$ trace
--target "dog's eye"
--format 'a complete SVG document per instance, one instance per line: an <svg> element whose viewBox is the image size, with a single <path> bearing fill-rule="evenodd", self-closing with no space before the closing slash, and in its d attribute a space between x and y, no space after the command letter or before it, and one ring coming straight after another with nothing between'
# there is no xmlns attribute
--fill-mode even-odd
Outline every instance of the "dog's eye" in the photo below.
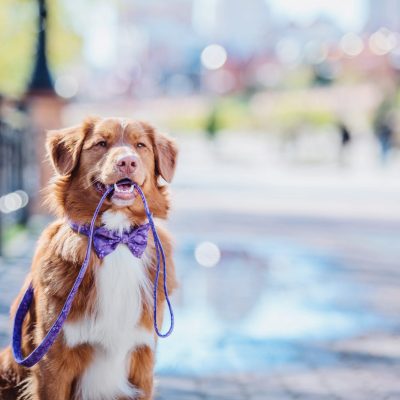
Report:
<svg viewBox="0 0 400 400"><path fill-rule="evenodd" d="M107 147L107 142L104 140L100 141L96 144L96 146L103 147L105 147L103 148Z"/></svg>
<svg viewBox="0 0 400 400"><path fill-rule="evenodd" d="M138 143L137 143L136 147L139 148L145 148L146 146L144 143L140 142Z"/></svg>

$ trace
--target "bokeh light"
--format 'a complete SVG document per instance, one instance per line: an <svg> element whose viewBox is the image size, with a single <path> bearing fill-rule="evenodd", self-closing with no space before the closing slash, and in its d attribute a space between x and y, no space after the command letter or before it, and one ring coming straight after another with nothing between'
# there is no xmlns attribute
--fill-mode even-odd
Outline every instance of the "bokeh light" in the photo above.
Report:
<svg viewBox="0 0 400 400"><path fill-rule="evenodd" d="M77 80L72 76L66 75L62 75L64 76L61 76L56 79L54 84L56 93L61 97L65 98L67 99L72 98L77 95L79 87Z"/></svg>
<svg viewBox="0 0 400 400"><path fill-rule="evenodd" d="M24 207L28 204L29 200L28 194L24 190L19 190L0 197L0 212L7 214L18 210Z"/></svg>
<svg viewBox="0 0 400 400"><path fill-rule="evenodd" d="M201 243L196 246L194 255L196 260L198 264L204 267L213 267L217 265L221 257L221 253L219 247L213 242L206 241Z"/></svg>
<svg viewBox="0 0 400 400"><path fill-rule="evenodd" d="M224 47L220 45L216 44L211 44L204 48L201 54L201 60L204 67L210 70L216 70L222 67L226 63L227 59L227 53Z"/></svg>
<svg viewBox="0 0 400 400"><path fill-rule="evenodd" d="M351 32L349 32L342 37L340 41L340 47L344 54L348 56L353 57L358 56L362 52L364 48L364 44L363 41L360 36L355 33Z"/></svg>
<svg viewBox="0 0 400 400"><path fill-rule="evenodd" d="M383 55L387 54L395 48L399 41L398 39L398 35L392 32L386 28L381 28L370 36L369 41L369 47L372 52L377 55Z"/></svg>

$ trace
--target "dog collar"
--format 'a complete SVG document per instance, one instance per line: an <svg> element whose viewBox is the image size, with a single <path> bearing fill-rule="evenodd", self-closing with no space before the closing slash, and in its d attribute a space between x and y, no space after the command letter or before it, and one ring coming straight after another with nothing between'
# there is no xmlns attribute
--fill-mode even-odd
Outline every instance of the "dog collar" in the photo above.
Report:
<svg viewBox="0 0 400 400"><path fill-rule="evenodd" d="M133 227L127 231L122 231L110 230L104 226L96 227L93 234L93 247L98 257L101 259L113 252L119 244L123 244L127 246L131 252L136 257L140 259L147 246L149 229L150 229L150 224L148 223L137 227ZM69 225L75 232L90 237L90 227L88 224L80 225L70 220Z"/></svg>

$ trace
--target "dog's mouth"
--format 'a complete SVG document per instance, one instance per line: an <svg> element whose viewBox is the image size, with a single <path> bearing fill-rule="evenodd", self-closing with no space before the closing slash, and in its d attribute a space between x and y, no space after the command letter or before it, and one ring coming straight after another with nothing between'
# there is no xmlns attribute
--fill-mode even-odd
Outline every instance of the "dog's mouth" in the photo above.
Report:
<svg viewBox="0 0 400 400"><path fill-rule="evenodd" d="M115 200L133 201L135 199L136 195L134 184L130 179L125 178L125 179L120 180L113 185L114 187L114 191L112 195L112 199Z"/></svg>
<svg viewBox="0 0 400 400"><path fill-rule="evenodd" d="M129 178L125 178L118 181L112 185L114 190L109 194L108 199L114 203L121 206L122 205L124 206L132 204L136 196L136 192L133 181L132 182ZM103 183L99 181L95 181L94 186L95 190L102 195L106 192L108 187Z"/></svg>

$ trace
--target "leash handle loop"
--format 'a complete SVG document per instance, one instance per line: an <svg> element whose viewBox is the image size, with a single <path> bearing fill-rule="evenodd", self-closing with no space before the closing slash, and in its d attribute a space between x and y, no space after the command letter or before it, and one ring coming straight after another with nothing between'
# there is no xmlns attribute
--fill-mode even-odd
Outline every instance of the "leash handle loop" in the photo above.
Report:
<svg viewBox="0 0 400 400"><path fill-rule="evenodd" d="M169 298L167 286L167 282L166 259L164 251L154 223L152 215L149 208L144 194L139 185L134 183L135 188L139 194L142 200L143 204L152 232L156 249L157 265L156 273L153 291L153 308L154 328L157 335L162 338L168 337L172 332L174 328L174 315L171 303ZM169 313L170 317L170 326L166 333L161 333L158 326L157 319L157 307L158 289L158 285L160 272L161 258L163 265L163 289L168 308Z"/></svg>
<svg viewBox="0 0 400 400"><path fill-rule="evenodd" d="M22 332L23 322L30 308L34 295L34 290L31 282L20 303L17 310L14 321L12 343L12 348L15 360L18 364L27 367L31 367L38 363L44 356L53 344L57 337L64 323L67 318L71 308L73 300L86 272L90 259L95 223L99 212L106 198L111 192L113 188L108 188L102 197L96 208L90 224L90 231L85 258L77 277L62 309L56 320L40 344L25 358L22 353Z"/></svg>
<svg viewBox="0 0 400 400"><path fill-rule="evenodd" d="M12 348L15 360L18 364L29 368L38 363L45 355L53 344L62 328L64 323L68 316L76 293L83 279L89 264L93 239L95 224L97 217L104 202L108 195L115 189L111 185L103 195L97 206L91 221L87 248L84 260L78 275L62 309L56 320L40 344L25 358L22 353L22 333L23 323L32 303L34 296L34 290L31 282L20 303L17 310L14 321L12 343ZM155 332L160 337L164 338L168 336L172 333L174 326L174 316L168 293L166 279L166 257L144 194L138 185L134 183L136 189L141 197L143 204L152 232L155 244L157 261L157 265L153 293L154 307L153 311ZM167 332L163 334L159 330L157 322L157 308L158 286L160 271L161 259L163 263L163 288L170 315L170 326Z"/></svg>

